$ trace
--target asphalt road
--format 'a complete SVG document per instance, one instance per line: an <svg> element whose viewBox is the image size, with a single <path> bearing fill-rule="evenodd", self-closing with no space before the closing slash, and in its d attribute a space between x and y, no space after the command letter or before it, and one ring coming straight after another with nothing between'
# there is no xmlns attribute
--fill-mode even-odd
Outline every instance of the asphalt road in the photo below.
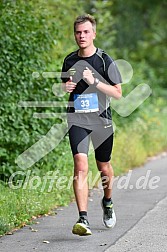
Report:
<svg viewBox="0 0 167 252"><path fill-rule="evenodd" d="M148 162L144 165L116 179L113 186L113 196L114 206L117 217L117 223L114 229L106 229L102 224L102 212L100 202L103 195L102 189L99 188L91 190L89 200L89 220L93 236L81 237L71 234L72 227L78 218L77 208L74 202L67 207L61 209L56 209L56 215L52 216L42 217L37 220L38 224L34 224L31 226L27 226L13 233L13 235L7 235L0 238L0 251L7 252L11 251L14 252L18 251L29 252L35 251L44 252L60 251L61 252L69 251L74 252L99 252L103 251L110 252L160 252L166 252L167 248L167 172L167 156L165 155Z"/></svg>

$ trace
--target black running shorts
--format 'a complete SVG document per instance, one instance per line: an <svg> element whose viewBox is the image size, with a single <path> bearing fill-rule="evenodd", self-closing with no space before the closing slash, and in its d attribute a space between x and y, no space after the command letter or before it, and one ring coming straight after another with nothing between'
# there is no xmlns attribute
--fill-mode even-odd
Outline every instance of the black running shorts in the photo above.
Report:
<svg viewBox="0 0 167 252"><path fill-rule="evenodd" d="M111 158L112 149L113 145L113 129L112 125L105 125L107 126L101 125L94 125L94 126L90 128L85 127L85 128L79 126L73 125L69 127L69 137L71 148L73 155L80 153L84 153L88 155L90 139L92 142L95 153L95 159L101 162L108 162Z"/></svg>

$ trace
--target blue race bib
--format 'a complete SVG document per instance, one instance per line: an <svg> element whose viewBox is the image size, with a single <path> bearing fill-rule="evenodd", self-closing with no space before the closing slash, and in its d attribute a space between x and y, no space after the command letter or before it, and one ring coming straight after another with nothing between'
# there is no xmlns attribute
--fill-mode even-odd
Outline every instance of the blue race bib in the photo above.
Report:
<svg viewBox="0 0 167 252"><path fill-rule="evenodd" d="M94 112L99 111L98 98L97 93L91 93L87 94L74 94L74 104L75 112L78 113L83 113Z"/></svg>

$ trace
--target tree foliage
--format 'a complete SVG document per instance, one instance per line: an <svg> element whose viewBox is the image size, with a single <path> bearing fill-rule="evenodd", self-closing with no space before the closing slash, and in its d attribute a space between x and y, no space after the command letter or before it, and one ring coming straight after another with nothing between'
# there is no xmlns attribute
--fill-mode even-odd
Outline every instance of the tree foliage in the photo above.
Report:
<svg viewBox="0 0 167 252"><path fill-rule="evenodd" d="M116 42L115 46L117 49L117 53L120 57L123 55L128 59L134 62L143 62L143 64L147 63L148 71L153 69L157 78L155 86L167 87L167 81L166 83L167 76L165 68L166 68L167 52L167 34L165 28L166 23L167 19L166 14L167 2L155 0L151 1L136 1L130 0L125 3L125 1L121 0L118 1L114 0L113 8L112 13L115 18L115 22L114 26L117 31L116 36Z"/></svg>

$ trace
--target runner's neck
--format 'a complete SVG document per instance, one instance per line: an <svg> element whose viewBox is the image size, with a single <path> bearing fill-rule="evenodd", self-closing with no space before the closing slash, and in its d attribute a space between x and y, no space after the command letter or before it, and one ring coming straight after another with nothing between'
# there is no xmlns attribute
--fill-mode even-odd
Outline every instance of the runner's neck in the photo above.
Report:
<svg viewBox="0 0 167 252"><path fill-rule="evenodd" d="M95 54L95 53L97 49L94 45L93 48L89 49L88 48L84 49L82 49L80 48L78 52L78 56L83 57L90 57Z"/></svg>

